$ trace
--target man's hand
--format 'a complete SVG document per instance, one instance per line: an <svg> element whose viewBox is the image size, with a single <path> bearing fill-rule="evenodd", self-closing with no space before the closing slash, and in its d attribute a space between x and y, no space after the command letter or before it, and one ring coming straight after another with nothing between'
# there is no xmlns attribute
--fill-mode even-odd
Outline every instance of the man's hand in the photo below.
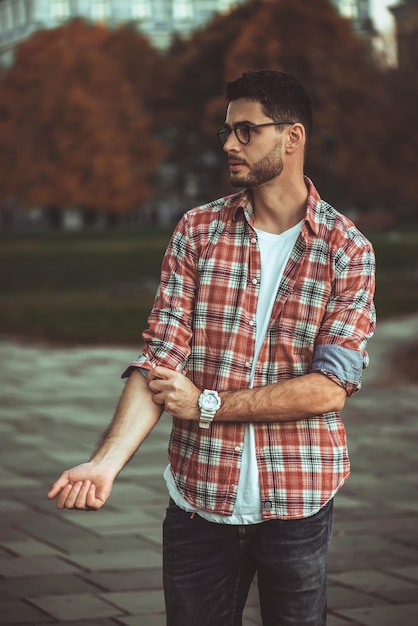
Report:
<svg viewBox="0 0 418 626"><path fill-rule="evenodd" d="M201 391L184 375L178 372L161 366L158 366L149 372L147 379L148 385L153 394L153 400L156 404L163 405L166 411L174 417L186 420L199 420L200 416L200 411L198 407L198 401Z"/></svg>
<svg viewBox="0 0 418 626"><path fill-rule="evenodd" d="M57 508L61 509L65 508L92 511L100 510L109 497L113 486L114 477L105 467L89 462L77 466L64 472L56 482L52 486L47 496L50 499L57 498L56 503Z"/></svg>

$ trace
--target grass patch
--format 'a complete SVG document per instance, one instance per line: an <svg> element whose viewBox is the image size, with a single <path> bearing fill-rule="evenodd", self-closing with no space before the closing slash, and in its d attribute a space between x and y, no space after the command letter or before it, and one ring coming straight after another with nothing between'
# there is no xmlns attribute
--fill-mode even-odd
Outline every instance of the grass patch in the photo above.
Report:
<svg viewBox="0 0 418 626"><path fill-rule="evenodd" d="M404 315L418 312L418 231L408 233L400 233L369 235L375 249L377 266L376 279L376 294L375 298L378 320L390 317Z"/></svg>
<svg viewBox="0 0 418 626"><path fill-rule="evenodd" d="M159 280L161 261L172 231L153 231L138 232L54 233L35 235L12 234L0 237L0 329L4 336L69 344L100 344L139 345ZM418 233L411 232L394 235L368 235L376 249L377 267L376 305L379 319L418 312Z"/></svg>
<svg viewBox="0 0 418 626"><path fill-rule="evenodd" d="M0 282L2 294L11 294L49 292L59 293L71 291L110 290L128 284L140 286L144 278L158 281L162 257L169 239L169 233L152 231L141 233L103 233L90 235L64 234L48 234L38 238L13 236L7 240L0 240Z"/></svg>
<svg viewBox="0 0 418 626"><path fill-rule="evenodd" d="M33 295L29 293L0 298L1 309L0 322L3 333L21 339L28 338L33 341L48 342L63 344L100 344L141 345L141 330L146 327L147 317L153 303L153 294L148 294L135 296L127 294L115 297L112 293L90 292L48 293L48 292Z"/></svg>
<svg viewBox="0 0 418 626"><path fill-rule="evenodd" d="M13 235L0 240L0 325L2 334L8 336L65 343L139 345L158 284L162 258L171 233L164 231L148 231L140 233L103 233L81 234L70 233L46 234L38 237Z"/></svg>

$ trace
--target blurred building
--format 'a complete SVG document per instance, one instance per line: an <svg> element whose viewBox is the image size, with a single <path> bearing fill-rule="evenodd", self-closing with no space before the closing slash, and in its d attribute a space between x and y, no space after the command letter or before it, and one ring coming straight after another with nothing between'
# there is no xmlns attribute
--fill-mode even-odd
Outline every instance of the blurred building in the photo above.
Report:
<svg viewBox="0 0 418 626"><path fill-rule="evenodd" d="M398 64L400 69L416 74L418 70L418 0L403 0L395 6L390 7L390 10L394 16L396 24L396 31L398 54Z"/></svg>
<svg viewBox="0 0 418 626"><path fill-rule="evenodd" d="M0 65L10 65L13 60L13 50L22 40L37 30L56 27L68 20L78 17L94 22L103 22L112 27L124 23L132 24L147 36L155 46L163 49L168 46L174 33L186 35L207 23L215 13L227 11L247 0L0 0ZM339 12L351 20L354 28L361 36L371 30L370 7L370 0L332 0Z"/></svg>
<svg viewBox="0 0 418 626"><path fill-rule="evenodd" d="M341 15L346 17L351 20L354 30L359 34L366 35L373 30L373 25L371 17L371 0L331 0L336 7Z"/></svg>
<svg viewBox="0 0 418 626"><path fill-rule="evenodd" d="M353 30L369 52L371 57L375 57L379 37L374 25L371 15L371 0L332 0L340 14L350 20Z"/></svg>
<svg viewBox="0 0 418 626"><path fill-rule="evenodd" d="M153 44L161 48L166 48L175 32L186 35L208 22L214 13L225 11L246 0L70 0L0 0L0 64L9 66L13 60L13 50L22 40L37 30L56 27L70 19L81 17L94 23L103 22L112 27L125 23L132 24L149 37Z"/></svg>

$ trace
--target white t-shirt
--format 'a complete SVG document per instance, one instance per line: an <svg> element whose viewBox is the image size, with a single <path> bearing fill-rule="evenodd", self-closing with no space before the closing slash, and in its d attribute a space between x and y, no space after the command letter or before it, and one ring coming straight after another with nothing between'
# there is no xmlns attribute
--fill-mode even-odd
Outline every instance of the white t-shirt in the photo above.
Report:
<svg viewBox="0 0 418 626"><path fill-rule="evenodd" d="M256 229L260 253L261 265L261 278L259 295L256 314L256 339L255 352L251 374L250 389L253 385L254 375L260 351L271 319L271 315L282 276L292 250L300 233L302 221L295 226L280 234L273 234ZM207 520L220 523L239 524L252 524L262 522L260 487L256 455L256 450L253 424L248 424L245 431L244 446L236 501L232 515L228 516L210 513L194 507L182 498L177 489L169 465L165 469L164 475L170 495L174 502L184 510L197 513Z"/></svg>

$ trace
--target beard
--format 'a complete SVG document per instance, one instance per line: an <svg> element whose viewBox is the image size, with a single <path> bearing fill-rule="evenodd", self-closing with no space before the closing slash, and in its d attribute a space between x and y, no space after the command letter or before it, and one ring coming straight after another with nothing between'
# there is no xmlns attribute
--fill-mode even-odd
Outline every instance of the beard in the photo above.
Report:
<svg viewBox="0 0 418 626"><path fill-rule="evenodd" d="M257 187L272 180L280 175L283 170L283 162L280 153L280 145L278 149L274 149L268 154L252 165L247 175L241 175L231 172L230 177L231 186L240 187L252 188Z"/></svg>

